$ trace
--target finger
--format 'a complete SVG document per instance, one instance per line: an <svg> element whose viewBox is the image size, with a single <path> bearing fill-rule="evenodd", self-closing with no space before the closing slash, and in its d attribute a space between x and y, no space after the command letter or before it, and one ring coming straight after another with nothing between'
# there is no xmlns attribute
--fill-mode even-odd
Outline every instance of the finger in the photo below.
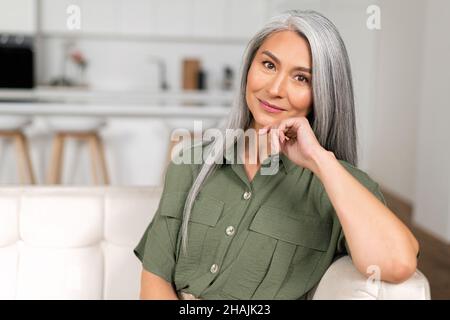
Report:
<svg viewBox="0 0 450 320"><path fill-rule="evenodd" d="M297 130L300 125L301 121L300 118L290 118L283 120L280 124L280 129L284 131L288 129L290 130L291 129Z"/></svg>
<svg viewBox="0 0 450 320"><path fill-rule="evenodd" d="M280 149L279 136L279 131L277 130L272 130L270 131L271 139L271 154L273 154L278 153Z"/></svg>
<svg viewBox="0 0 450 320"><path fill-rule="evenodd" d="M284 143L284 142L287 138L285 135L284 131L280 130L280 132L281 142Z"/></svg>

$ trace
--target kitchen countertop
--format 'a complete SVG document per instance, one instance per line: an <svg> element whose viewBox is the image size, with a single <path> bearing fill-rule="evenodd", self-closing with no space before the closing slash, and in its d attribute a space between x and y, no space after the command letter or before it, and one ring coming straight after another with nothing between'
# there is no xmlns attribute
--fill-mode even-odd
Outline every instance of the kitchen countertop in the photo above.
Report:
<svg viewBox="0 0 450 320"><path fill-rule="evenodd" d="M184 91L169 91L131 90L93 89L70 87L47 87L41 86L34 89L0 89L0 102L39 102L80 103L131 104L177 104L182 103L207 104L230 105L232 101L233 95L233 91L221 91L217 90L211 91L198 91L194 90Z"/></svg>
<svg viewBox="0 0 450 320"><path fill-rule="evenodd" d="M2 102L0 105L0 115L17 115L40 116L44 115L77 116L100 116L127 117L146 116L150 117L201 118L218 118L226 116L229 112L230 108L226 106L214 105L200 105L202 106L176 104L158 105L118 104L99 104L91 103L87 104L67 103L56 103L26 102L19 103L15 102Z"/></svg>
<svg viewBox="0 0 450 320"><path fill-rule="evenodd" d="M74 116L97 116L130 117L143 116L147 117L196 118L220 118L226 116L229 112L232 99L232 92L215 91L207 91L203 92L197 91L164 91L122 90L90 90L83 88L66 88L38 87L34 89L0 89L0 115L16 115L39 116L45 115Z"/></svg>

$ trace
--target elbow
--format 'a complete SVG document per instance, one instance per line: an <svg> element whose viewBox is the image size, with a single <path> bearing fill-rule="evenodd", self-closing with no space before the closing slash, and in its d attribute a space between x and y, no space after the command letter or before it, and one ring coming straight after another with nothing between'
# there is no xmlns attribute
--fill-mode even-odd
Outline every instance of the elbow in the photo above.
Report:
<svg viewBox="0 0 450 320"><path fill-rule="evenodd" d="M401 283L407 280L413 276L416 271L417 267L417 259L415 256L405 261L398 261L393 263L390 269L389 276L385 280L392 283L397 284Z"/></svg>
<svg viewBox="0 0 450 320"><path fill-rule="evenodd" d="M412 241L410 253L406 254L402 258L398 258L392 261L390 269L390 277L386 280L392 283L397 284L401 283L407 280L413 276L417 269L418 258L419 248L419 244L416 238L412 236Z"/></svg>

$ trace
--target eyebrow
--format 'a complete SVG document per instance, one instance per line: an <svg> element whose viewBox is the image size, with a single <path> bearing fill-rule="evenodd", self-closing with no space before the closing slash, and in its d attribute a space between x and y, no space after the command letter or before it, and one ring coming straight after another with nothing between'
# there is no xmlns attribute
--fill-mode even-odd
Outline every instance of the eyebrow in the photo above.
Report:
<svg viewBox="0 0 450 320"><path fill-rule="evenodd" d="M271 52L267 50L263 51L262 54L264 54L272 58L276 63L281 64L280 60ZM307 68L302 66L298 66L294 68L294 70L298 70L310 73L311 74L312 74L312 70L309 68Z"/></svg>

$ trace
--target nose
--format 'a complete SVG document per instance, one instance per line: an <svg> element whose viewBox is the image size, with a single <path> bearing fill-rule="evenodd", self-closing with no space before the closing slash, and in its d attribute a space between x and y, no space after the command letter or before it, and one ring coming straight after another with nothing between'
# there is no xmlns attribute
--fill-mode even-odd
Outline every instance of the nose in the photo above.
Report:
<svg viewBox="0 0 450 320"><path fill-rule="evenodd" d="M274 97L284 97L286 93L286 77L280 73L274 77L268 85L268 89L267 89L270 95Z"/></svg>

